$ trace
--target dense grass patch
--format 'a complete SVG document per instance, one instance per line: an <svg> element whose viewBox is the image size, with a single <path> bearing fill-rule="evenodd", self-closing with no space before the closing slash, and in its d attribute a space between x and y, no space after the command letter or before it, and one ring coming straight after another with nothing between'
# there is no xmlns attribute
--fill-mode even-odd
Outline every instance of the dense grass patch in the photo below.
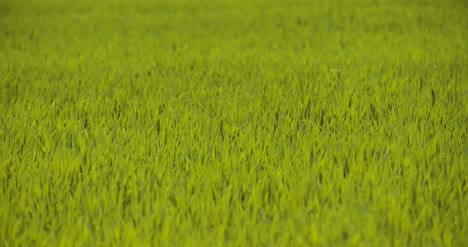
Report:
<svg viewBox="0 0 468 247"><path fill-rule="evenodd" d="M464 1L377 1L365 0L343 1L296 0L214 1L164 0L62 1L2 0L0 4L0 246L94 246L98 245L295 246L460 246L468 244L468 142L468 90L467 73L468 7Z"/></svg>

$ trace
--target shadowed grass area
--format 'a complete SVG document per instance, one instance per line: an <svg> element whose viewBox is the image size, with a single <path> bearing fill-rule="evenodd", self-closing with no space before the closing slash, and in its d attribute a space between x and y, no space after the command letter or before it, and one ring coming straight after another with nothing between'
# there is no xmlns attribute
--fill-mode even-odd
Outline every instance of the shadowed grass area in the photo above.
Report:
<svg viewBox="0 0 468 247"><path fill-rule="evenodd" d="M275 1L141 0L83 1L47 0L43 1L5 0L0 2L0 246L357 246L465 246L468 242L468 194L468 144L468 91L467 74L468 6L462 1L329 1L309 0Z"/></svg>

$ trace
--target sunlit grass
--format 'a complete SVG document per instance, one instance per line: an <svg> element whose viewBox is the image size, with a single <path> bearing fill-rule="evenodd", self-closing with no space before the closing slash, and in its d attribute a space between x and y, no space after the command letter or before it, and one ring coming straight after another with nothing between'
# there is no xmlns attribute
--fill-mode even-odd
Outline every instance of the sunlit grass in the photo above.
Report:
<svg viewBox="0 0 468 247"><path fill-rule="evenodd" d="M467 80L467 6L461 1L262 1L133 1L127 0L74 2L54 0L40 1L9 0L0 2L0 246L95 246L104 245L147 246L222 246L463 246L468 243L468 209Z"/></svg>

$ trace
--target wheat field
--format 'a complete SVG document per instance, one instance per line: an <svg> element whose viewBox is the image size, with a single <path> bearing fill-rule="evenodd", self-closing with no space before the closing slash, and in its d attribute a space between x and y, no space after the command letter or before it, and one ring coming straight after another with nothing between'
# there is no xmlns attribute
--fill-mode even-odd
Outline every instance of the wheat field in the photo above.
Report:
<svg viewBox="0 0 468 247"><path fill-rule="evenodd" d="M468 87L467 76L468 4L461 0L349 0L250 0L231 1L223 0L89 0L77 1L55 0L1 0L0 5L0 246L461 246L468 246Z"/></svg>

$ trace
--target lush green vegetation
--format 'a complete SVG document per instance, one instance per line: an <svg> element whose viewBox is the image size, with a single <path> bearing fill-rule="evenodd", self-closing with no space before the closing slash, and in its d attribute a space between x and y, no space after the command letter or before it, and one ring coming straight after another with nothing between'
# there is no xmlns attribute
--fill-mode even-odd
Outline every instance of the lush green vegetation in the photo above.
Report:
<svg viewBox="0 0 468 247"><path fill-rule="evenodd" d="M250 1L128 0L100 1L28 0L2 0L0 4L0 246L69 246L124 245L265 246L462 246L468 243L468 94L467 72L468 6L464 0L377 1L259 0Z"/></svg>

